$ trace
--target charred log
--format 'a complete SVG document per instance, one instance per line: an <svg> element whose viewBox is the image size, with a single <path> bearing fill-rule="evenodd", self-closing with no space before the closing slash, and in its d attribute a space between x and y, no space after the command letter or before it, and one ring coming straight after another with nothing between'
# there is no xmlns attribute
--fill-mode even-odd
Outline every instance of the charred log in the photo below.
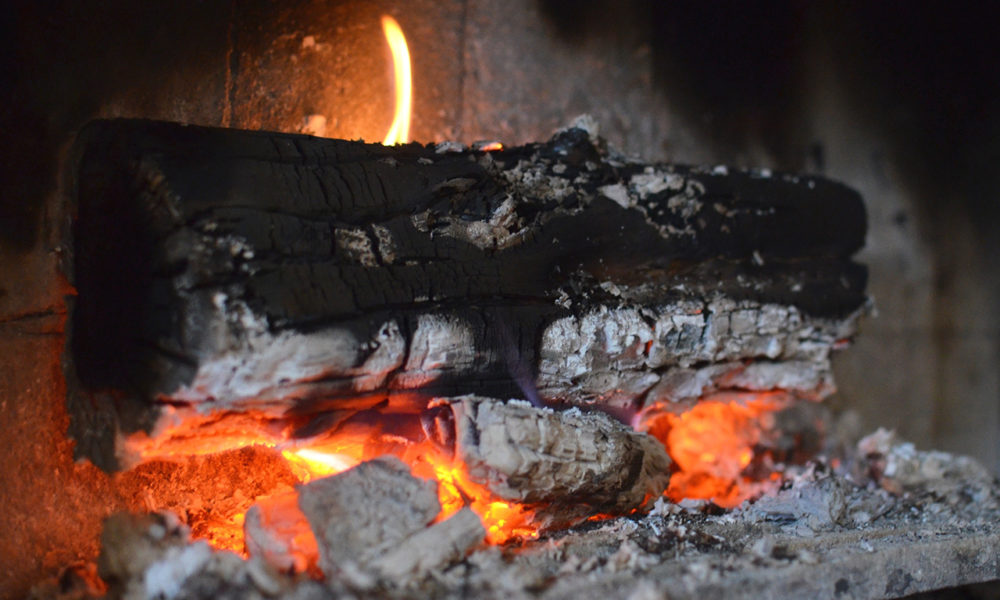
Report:
<svg viewBox="0 0 1000 600"><path fill-rule="evenodd" d="M774 386L806 362L812 366L801 394L819 396L829 390L829 349L852 334L854 318L864 304L865 269L849 259L865 240L864 208L856 192L821 178L643 163L617 155L579 127L560 132L549 142L491 152L412 144L394 147L292 135L190 127L139 120L91 123L76 145L73 281L77 288L69 352L78 388L73 429L81 452L110 466L98 443L108 430L150 428L162 403L196 405L204 411L262 409L311 419L341 409L347 401L416 389L426 397L472 393L636 410L651 392L662 397L673 374L725 362L739 372L748 360L773 364L749 386ZM108 406L113 415L94 424L94 405Z"/></svg>
<svg viewBox="0 0 1000 600"><path fill-rule="evenodd" d="M449 404L454 416L456 454L466 466L472 479L481 483L500 498L515 501L535 508L535 523L540 526L567 525L599 513L616 515L648 510L654 500L663 494L669 480L670 459L661 443L648 435L636 432L602 413L584 413L576 409L561 412L533 407L526 402L503 402L475 397L453 399Z"/></svg>

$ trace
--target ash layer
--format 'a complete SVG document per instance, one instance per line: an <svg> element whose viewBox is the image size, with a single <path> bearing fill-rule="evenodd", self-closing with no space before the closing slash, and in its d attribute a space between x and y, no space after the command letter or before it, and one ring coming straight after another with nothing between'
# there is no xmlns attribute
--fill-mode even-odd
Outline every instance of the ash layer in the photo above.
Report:
<svg viewBox="0 0 1000 600"><path fill-rule="evenodd" d="M106 527L100 573L111 583L110 595L131 598L271 598L302 599L339 598L648 598L891 598L944 587L995 579L1000 571L1000 484L981 466L969 459L938 452L923 452L882 430L864 439L833 468L824 462L813 462L787 477L778 491L728 512L702 502L670 503L661 498L647 516L592 522L521 545L480 547L463 559L406 579L387 578L361 586L349 578L331 577L324 583L280 574L258 560L243 561L230 552L212 552L203 542L191 543L176 522L161 516L113 518ZM36 596L59 597L54 588L38 589ZM82 586L61 597L89 597Z"/></svg>

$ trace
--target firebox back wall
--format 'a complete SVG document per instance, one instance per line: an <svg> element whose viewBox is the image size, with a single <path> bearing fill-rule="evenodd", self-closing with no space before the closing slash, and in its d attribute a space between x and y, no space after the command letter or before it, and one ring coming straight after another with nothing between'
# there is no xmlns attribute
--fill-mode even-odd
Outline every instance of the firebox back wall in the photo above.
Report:
<svg viewBox="0 0 1000 600"><path fill-rule="evenodd" d="M12 91L2 114L3 170L0 211L0 425L10 436L0 489L0 596L20 594L34 581L79 556L93 556L100 518L118 505L103 473L71 460L71 442L66 439L65 388L59 363L63 343L65 227L71 215L58 186L61 153L81 125L93 117L147 117L208 125L300 131L312 115L323 116L326 136L380 140L391 120L390 65L377 19L384 11L396 16L410 40L416 93L411 137L420 141L498 139L511 144L541 139L582 112L594 115L611 143L643 158L820 172L860 190L868 201L871 229L861 261L868 263L879 316L867 322L856 345L839 360L840 403L861 413L865 428L892 426L921 445L974 454L996 469L1000 460L1000 396L998 316L1000 278L992 268L1000 246L990 230L999 222L991 195L998 177L986 168L997 157L998 96L979 82L990 80L995 53L984 17L971 11L941 20L933 8L903 17L885 9L818 4L716 9L714 14L657 2L454 1L372 2L330 0L292 3L234 2L230 3L112 2L96 6L65 2L54 7L16 2L5 30L2 74Z"/></svg>

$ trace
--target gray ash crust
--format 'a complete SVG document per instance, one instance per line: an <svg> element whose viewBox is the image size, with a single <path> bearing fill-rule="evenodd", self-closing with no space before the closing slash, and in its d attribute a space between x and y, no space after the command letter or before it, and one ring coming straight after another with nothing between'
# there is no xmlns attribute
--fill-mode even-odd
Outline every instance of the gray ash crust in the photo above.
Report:
<svg viewBox="0 0 1000 600"><path fill-rule="evenodd" d="M590 522L532 540L499 547L480 547L459 561L412 579L388 581L362 589L339 578L322 583L280 575L253 561L242 561L229 554L198 551L166 522L153 521L158 537L139 544L142 565L165 558L169 546L174 558L184 554L198 566L175 582L178 590L185 598L237 597L300 598L462 598L549 598L668 597L673 598L786 597L797 592L812 597L884 598L993 579L1000 568L995 549L1000 536L1000 483L974 460L938 452L922 452L881 430L859 443L834 468L822 460L788 470L779 489L733 510L723 510L703 501L676 504L660 499L649 514ZM116 543L134 543L148 524L123 529L118 519L118 542L106 533L112 558ZM126 578L143 577L142 572L119 567ZM114 585L128 585L129 578Z"/></svg>
<svg viewBox="0 0 1000 600"><path fill-rule="evenodd" d="M88 422L113 422L123 432L149 428L160 402L239 410L250 406L299 415L329 408L345 397L409 390L438 394L482 393L505 396L539 376L545 331L561 318L583 320L604 310L635 310L649 323L690 306L718 303L765 314L771 306L784 306L820 331L817 344L830 346L849 335L865 306L865 270L849 258L863 243L866 217L858 194L825 179L729 169L647 164L620 156L582 127L565 129L548 142L493 152L415 144L393 147L295 135L188 127L139 120L93 123L79 138L73 275L79 294L73 309L68 363L78 394L116 398L110 404L148 406L100 419L74 417L73 434L80 451L109 469L107 427L95 432ZM673 364L785 357L751 348L720 353L690 347L656 367L635 366L635 373ZM425 318L453 322L432 336L443 362L410 361ZM552 399L584 404L602 400L575 387L569 374L569 385L548 386ZM305 342L312 352L327 352L328 366L280 363ZM614 404L635 402L662 373L652 373ZM239 382L270 368L280 372L274 381ZM472 340L473 358L452 349L456 340Z"/></svg>

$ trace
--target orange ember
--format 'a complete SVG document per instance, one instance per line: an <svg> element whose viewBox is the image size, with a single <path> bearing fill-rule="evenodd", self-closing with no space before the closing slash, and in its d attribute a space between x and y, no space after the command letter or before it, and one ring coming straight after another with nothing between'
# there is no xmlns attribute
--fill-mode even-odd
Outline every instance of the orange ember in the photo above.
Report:
<svg viewBox="0 0 1000 600"><path fill-rule="evenodd" d="M291 437L290 427L260 413L202 415L194 410L164 408L166 416L151 437L139 432L126 440L126 451L139 465L118 475L119 491L136 511L172 510L191 526L193 536L209 541L212 545L245 554L244 524L251 506L258 505L251 519L296 541L287 558L293 570L315 572L316 556L309 526L296 507L295 485L339 473L365 461L391 453L407 463L415 476L437 481L441 511L436 520L442 521L467 506L480 517L487 532L487 541L496 544L538 537L532 508L494 496L483 484L473 479L463 463L416 426L424 403L393 397L396 409L373 420L365 419L337 421L326 434L303 440ZM770 428L772 412L788 405L792 398L785 392L716 394L701 401L688 411L677 415L668 405L652 405L640 417L642 428L665 444L676 468L665 495L675 502L686 498L710 500L723 507L733 507L773 486L779 476L773 472L754 479L751 473L762 462L754 454Z"/></svg>
<svg viewBox="0 0 1000 600"><path fill-rule="evenodd" d="M189 525L193 536L208 541L212 546L244 554L244 514L260 498L283 491L291 491L299 480L288 462L272 448L260 445L248 445L242 448L227 450L212 454L198 454L185 457L167 457L150 460L115 475L115 491L130 509L137 512L171 511Z"/></svg>
<svg viewBox="0 0 1000 600"><path fill-rule="evenodd" d="M513 538L537 538L537 530L530 524L532 512L524 506L498 499L484 486L472 480L461 462L447 456L434 444L427 440L404 444L400 447L397 440L394 448L383 446L375 439L349 441L338 436L333 443L328 442L322 446L282 451L303 482L341 472L361 462L386 454L394 454L409 464L414 475L437 481L439 500L442 508L437 520L441 521L451 516L467 505L480 517L487 532L487 540L491 543L501 544Z"/></svg>
<svg viewBox="0 0 1000 600"><path fill-rule="evenodd" d="M664 443L678 470L672 476L666 495L673 501L687 499L706 499L726 508L732 508L765 490L776 477L761 482L745 475L745 471L754 459L754 449L760 441L774 411L787 405L787 395L780 393L759 393L755 394L737 394L723 400L703 400L686 412L679 414L651 411L644 419L645 429Z"/></svg>
<svg viewBox="0 0 1000 600"><path fill-rule="evenodd" d="M531 524L532 512L522 505L497 499L483 486L470 479L463 465L452 459L442 456L440 452L435 451L426 455L427 462L433 470L433 476L439 483L438 492L443 511L437 520L443 520L467 505L479 516L487 532L486 541L496 544L501 544L513 538L538 538L538 532ZM422 476L420 469L414 469L415 474Z"/></svg>
<svg viewBox="0 0 1000 600"><path fill-rule="evenodd" d="M258 520L299 540L290 558L296 572L316 568L315 542L301 513L294 507L294 484L340 473L364 461L390 453L409 464L415 476L437 480L441 511L437 521L446 519L467 505L482 519L489 543L501 544L515 538L537 538L537 530L531 523L533 512L522 505L495 497L486 487L471 479L463 465L427 438L409 439L384 432L379 425L343 425L323 439L289 440L287 434L261 414L222 414L210 416L167 407L165 422L152 436L136 433L126 439L126 451L138 465L118 475L120 491L130 497L134 510L171 509L190 525L193 536L207 541L214 546L246 555L244 536L244 515L251 506L258 504Z"/></svg>

